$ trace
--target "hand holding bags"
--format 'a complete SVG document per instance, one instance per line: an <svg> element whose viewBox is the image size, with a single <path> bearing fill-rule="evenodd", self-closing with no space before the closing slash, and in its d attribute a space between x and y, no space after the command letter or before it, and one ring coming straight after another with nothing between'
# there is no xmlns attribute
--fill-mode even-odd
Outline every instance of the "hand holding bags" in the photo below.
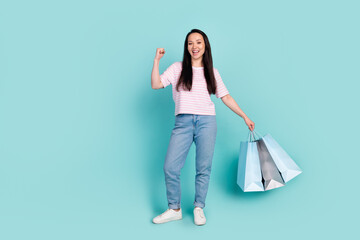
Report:
<svg viewBox="0 0 360 240"><path fill-rule="evenodd" d="M300 169L290 157L270 135L268 134L255 140L255 131L249 133L250 141L245 142L241 142L238 169L238 177L237 182L244 192L257 191L264 191L280 187L285 185L285 183L301 173Z"/></svg>

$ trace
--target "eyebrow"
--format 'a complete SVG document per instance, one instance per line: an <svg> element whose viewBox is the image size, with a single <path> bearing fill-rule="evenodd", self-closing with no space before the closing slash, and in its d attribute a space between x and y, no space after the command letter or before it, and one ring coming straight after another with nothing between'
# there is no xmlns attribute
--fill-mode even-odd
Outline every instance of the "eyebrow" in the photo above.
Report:
<svg viewBox="0 0 360 240"><path fill-rule="evenodd" d="M201 41L201 39L197 39L196 41L200 41L199 40ZM193 41L188 41L191 42Z"/></svg>

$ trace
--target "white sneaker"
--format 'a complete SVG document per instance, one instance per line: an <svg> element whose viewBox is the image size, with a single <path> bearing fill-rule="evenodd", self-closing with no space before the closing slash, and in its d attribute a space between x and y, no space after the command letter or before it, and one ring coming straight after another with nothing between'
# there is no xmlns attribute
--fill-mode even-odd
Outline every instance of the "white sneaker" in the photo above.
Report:
<svg viewBox="0 0 360 240"><path fill-rule="evenodd" d="M154 218L153 219L153 223L159 224L160 223L165 223L171 221L178 220L182 219L182 212L181 207L179 211L176 211L172 209L168 209L163 213L159 215Z"/></svg>
<svg viewBox="0 0 360 240"><path fill-rule="evenodd" d="M204 225L206 223L206 219L202 208L198 207L195 207L194 210L194 221L196 225Z"/></svg>

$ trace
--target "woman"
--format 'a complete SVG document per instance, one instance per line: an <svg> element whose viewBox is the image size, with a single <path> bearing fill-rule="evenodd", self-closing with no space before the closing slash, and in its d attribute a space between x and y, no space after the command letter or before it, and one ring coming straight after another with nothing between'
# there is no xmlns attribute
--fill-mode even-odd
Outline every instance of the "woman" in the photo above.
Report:
<svg viewBox="0 0 360 240"><path fill-rule="evenodd" d="M192 142L195 142L196 148L196 177L195 182L194 221L196 225L205 225L206 219L203 210L208 189L217 129L215 109L214 105L210 98L210 94L215 94L217 98L221 98L222 102L243 119L251 131L254 129L254 124L245 114L230 95L222 80L218 71L213 65L210 43L205 33L197 29L192 29L187 35L185 39L183 61L174 63L167 68L163 74L159 75L159 61L164 56L165 52L164 48L157 48L151 78L151 85L153 89L160 89L172 84L173 98L175 102L175 126L172 132L165 160L164 167L165 179L167 192L168 208L166 211L153 219L153 223L163 223L182 219L182 214L180 200L181 195L180 184L180 172L184 164Z"/></svg>

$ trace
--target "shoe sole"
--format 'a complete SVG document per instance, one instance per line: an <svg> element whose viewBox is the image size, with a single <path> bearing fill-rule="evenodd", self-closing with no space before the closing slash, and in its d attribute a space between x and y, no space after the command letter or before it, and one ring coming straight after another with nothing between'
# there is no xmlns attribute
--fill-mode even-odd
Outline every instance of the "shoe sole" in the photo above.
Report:
<svg viewBox="0 0 360 240"><path fill-rule="evenodd" d="M195 223L195 225L200 226L207 224L205 223L207 222L203 223Z"/></svg>
<svg viewBox="0 0 360 240"><path fill-rule="evenodd" d="M181 218L171 218L164 221L158 222L154 222L153 220L153 223L157 224L166 223L171 221L182 220L182 216Z"/></svg>

